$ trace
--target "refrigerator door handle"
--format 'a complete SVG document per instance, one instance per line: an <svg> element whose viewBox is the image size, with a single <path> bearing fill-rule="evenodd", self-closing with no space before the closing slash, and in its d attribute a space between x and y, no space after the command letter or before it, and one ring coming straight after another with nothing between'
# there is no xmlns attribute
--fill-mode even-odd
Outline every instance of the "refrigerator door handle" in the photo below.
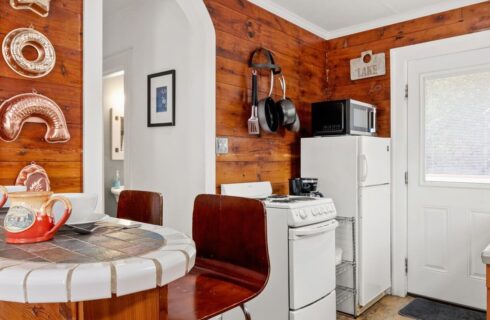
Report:
<svg viewBox="0 0 490 320"><path fill-rule="evenodd" d="M368 174L369 169L368 162L366 155L362 154L360 156L360 165L361 169L360 180L362 182L366 181Z"/></svg>

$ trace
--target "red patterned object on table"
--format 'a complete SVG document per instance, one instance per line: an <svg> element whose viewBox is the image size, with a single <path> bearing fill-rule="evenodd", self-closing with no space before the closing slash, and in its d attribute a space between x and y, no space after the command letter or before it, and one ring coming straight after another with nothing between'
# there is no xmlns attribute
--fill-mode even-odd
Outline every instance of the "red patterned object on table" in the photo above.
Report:
<svg viewBox="0 0 490 320"><path fill-rule="evenodd" d="M16 192L7 195L11 201L11 205L4 219L5 237L5 242L9 243L18 244L34 243L48 241L52 239L60 227L64 225L70 216L72 209L71 202L66 198L62 196L53 196L53 192ZM65 209L63 216L55 223L52 212L53 207L56 202L63 202Z"/></svg>
<svg viewBox="0 0 490 320"><path fill-rule="evenodd" d="M27 187L27 191L33 191L37 192L46 191L51 191L50 182L48 175L44 168L42 166L38 165L33 161L31 164L23 168L20 172L18 176L16 181L16 185L22 185Z"/></svg>

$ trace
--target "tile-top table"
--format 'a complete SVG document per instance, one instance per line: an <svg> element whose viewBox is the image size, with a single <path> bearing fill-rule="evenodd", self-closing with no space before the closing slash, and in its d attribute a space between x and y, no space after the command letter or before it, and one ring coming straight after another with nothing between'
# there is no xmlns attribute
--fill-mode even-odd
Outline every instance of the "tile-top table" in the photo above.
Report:
<svg viewBox="0 0 490 320"><path fill-rule="evenodd" d="M114 224L122 224L124 220L112 218L105 219L103 223L108 225L88 235L80 235L71 230L66 229L58 232L52 241L33 244L24 244L14 245L5 243L2 226L4 215L0 215L0 301L26 303L57 303L85 301L112 298L113 294L118 297L161 287L187 274L194 265L196 255L195 244L188 236L171 228L145 224L141 224L141 228L127 229L117 228Z"/></svg>

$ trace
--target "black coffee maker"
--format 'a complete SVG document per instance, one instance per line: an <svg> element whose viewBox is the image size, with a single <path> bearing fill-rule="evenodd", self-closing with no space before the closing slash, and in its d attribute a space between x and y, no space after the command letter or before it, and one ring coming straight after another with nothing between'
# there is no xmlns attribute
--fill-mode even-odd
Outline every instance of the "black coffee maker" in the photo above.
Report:
<svg viewBox="0 0 490 320"><path fill-rule="evenodd" d="M319 197L324 197L321 192L317 191L318 179L316 178L294 178L289 180L289 189L290 195L298 196Z"/></svg>

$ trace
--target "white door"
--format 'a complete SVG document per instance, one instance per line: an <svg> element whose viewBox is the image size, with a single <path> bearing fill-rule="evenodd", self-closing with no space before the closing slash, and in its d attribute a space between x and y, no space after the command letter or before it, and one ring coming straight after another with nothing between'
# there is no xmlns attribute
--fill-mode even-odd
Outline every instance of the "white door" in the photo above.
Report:
<svg viewBox="0 0 490 320"><path fill-rule="evenodd" d="M359 140L359 183L361 187L366 186L371 186L385 184L390 184L390 139L386 138L368 137L360 137Z"/></svg>
<svg viewBox="0 0 490 320"><path fill-rule="evenodd" d="M408 62L408 269L408 291L411 293L481 309L485 309L485 269L480 258L481 251L490 243L490 47Z"/></svg>

